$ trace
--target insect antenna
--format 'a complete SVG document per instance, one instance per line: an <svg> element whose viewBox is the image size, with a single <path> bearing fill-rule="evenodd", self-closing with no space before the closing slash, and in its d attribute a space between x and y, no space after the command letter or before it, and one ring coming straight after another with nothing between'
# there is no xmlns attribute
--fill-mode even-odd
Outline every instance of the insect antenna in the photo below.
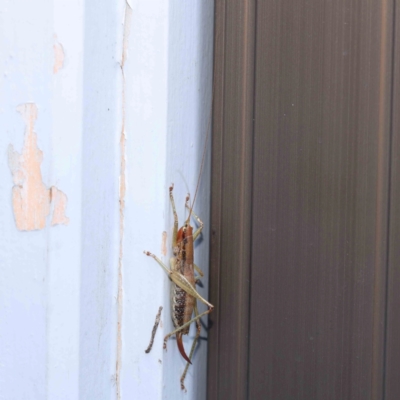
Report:
<svg viewBox="0 0 400 400"><path fill-rule="evenodd" d="M202 171L204 166L208 140L209 136L210 136L212 119L214 99L215 83L215 72L213 67L213 72L212 95L210 112L210 116L209 116L207 129L205 141L203 151L199 174L198 177L195 191L192 203L190 207L188 217L185 223L186 224L190 223L190 219L195 202L200 184L200 180L202 175Z"/></svg>

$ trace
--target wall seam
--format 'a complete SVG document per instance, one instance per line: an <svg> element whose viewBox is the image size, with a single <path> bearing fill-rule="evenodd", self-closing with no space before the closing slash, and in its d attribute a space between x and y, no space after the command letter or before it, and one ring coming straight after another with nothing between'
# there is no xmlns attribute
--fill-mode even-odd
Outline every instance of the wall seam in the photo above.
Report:
<svg viewBox="0 0 400 400"><path fill-rule="evenodd" d="M132 13L132 9L127 0L125 6L123 39L122 43L121 72L122 85L121 98L121 113L122 119L121 123L120 144L120 171L119 194L119 248L118 271L118 283L117 306L117 335L116 370L115 374L116 380L116 394L117 400L121 400L121 379L122 343L122 326L123 304L123 277L122 273L123 263L123 259L124 221L126 187L126 134L125 130L126 114L125 79L124 68L127 55L128 42Z"/></svg>

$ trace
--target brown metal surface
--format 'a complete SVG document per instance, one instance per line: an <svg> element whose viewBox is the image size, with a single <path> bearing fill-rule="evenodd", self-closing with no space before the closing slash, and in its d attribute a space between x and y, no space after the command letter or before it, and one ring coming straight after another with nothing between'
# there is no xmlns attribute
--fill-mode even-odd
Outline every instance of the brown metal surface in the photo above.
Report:
<svg viewBox="0 0 400 400"><path fill-rule="evenodd" d="M213 136L211 278L210 301L217 307L210 319L213 325L210 331L208 399L334 400L400 399L400 381L397 376L400 369L399 274L400 206L400 124L393 107L400 108L399 73L399 29L394 43L395 0L268 0L258 1L227 0L216 2L215 48L216 78ZM397 57L393 65L393 51Z"/></svg>
<svg viewBox="0 0 400 400"><path fill-rule="evenodd" d="M259 2L257 10L257 50L253 215L253 247L249 377L249 398L294 399L382 399L384 312L386 265L386 249L390 123L391 19L388 4L382 1L307 1Z"/></svg>
<svg viewBox="0 0 400 400"><path fill-rule="evenodd" d="M392 74L393 78L392 96L393 100L392 105L392 138L391 155L390 188L389 237L389 260L388 283L386 355L385 371L386 375L385 384L385 400L396 400L400 399L400 381L399 377L400 365L400 22L400 4L396 1L394 18L395 26L393 46L394 57Z"/></svg>

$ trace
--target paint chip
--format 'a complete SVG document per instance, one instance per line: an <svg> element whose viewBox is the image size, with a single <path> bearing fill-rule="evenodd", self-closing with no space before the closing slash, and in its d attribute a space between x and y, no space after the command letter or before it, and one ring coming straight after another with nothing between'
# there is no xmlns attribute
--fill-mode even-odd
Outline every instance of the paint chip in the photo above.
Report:
<svg viewBox="0 0 400 400"><path fill-rule="evenodd" d="M54 35L54 42L53 46L54 54L54 58L53 73L56 74L62 68L63 68L65 56L64 50L62 44L58 42L57 37L58 36Z"/></svg>
<svg viewBox="0 0 400 400"><path fill-rule="evenodd" d="M162 234L162 242L161 251L162 255L166 256L167 254L167 244L166 246L167 238L167 233L165 230Z"/></svg>
<svg viewBox="0 0 400 400"><path fill-rule="evenodd" d="M34 125L37 118L37 106L33 103L27 103L17 107L26 125L23 149L21 154L14 150L12 144L9 145L8 156L9 165L13 178L14 185L12 189L12 198L14 215L17 228L22 231L29 231L43 229L46 225L47 216L52 213L51 225L62 224L68 224L69 220L65 214L67 199L66 195L61 191L55 187L48 189L43 182L40 166L43 160L43 154L37 145L37 136L34 130Z"/></svg>
<svg viewBox="0 0 400 400"><path fill-rule="evenodd" d="M56 188L53 185L50 189L50 200L53 205L53 210L51 224L53 226L59 224L63 224L67 225L69 222L69 218L65 215L67 204L67 196L63 192Z"/></svg>

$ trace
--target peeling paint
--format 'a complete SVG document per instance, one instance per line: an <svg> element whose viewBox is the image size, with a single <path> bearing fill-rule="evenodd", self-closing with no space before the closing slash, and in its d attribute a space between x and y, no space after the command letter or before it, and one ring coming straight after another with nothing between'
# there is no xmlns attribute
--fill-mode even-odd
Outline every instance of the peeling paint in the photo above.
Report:
<svg viewBox="0 0 400 400"><path fill-rule="evenodd" d="M126 4L124 22L124 29L123 38L122 49L121 66L122 71L127 57L128 46L130 31L132 15L132 9L130 5L127 0Z"/></svg>
<svg viewBox="0 0 400 400"><path fill-rule="evenodd" d="M69 218L65 215L67 204L67 196L61 191L53 185L50 189L50 198L53 205L53 210L51 224L53 226L59 224L63 224L67 225L69 222Z"/></svg>
<svg viewBox="0 0 400 400"><path fill-rule="evenodd" d="M67 196L61 191L55 187L48 189L43 182L40 166L43 160L43 152L37 147L37 136L34 130L34 125L37 118L37 106L33 103L27 103L17 107L26 125L23 149L19 154L10 143L8 153L9 166L13 177L14 185L12 189L12 198L14 215L17 228L22 231L42 230L46 225L47 217L52 213L51 225L62 224L68 224L69 220L65 214L67 203Z"/></svg>
<svg viewBox="0 0 400 400"><path fill-rule="evenodd" d="M161 251L162 255L166 256L167 254L167 233L165 230L162 234L162 240Z"/></svg>
<svg viewBox="0 0 400 400"><path fill-rule="evenodd" d="M64 50L62 44L58 42L57 37L58 36L54 35L54 42L53 46L54 54L54 58L53 73L56 74L63 67L64 63L65 55Z"/></svg>

